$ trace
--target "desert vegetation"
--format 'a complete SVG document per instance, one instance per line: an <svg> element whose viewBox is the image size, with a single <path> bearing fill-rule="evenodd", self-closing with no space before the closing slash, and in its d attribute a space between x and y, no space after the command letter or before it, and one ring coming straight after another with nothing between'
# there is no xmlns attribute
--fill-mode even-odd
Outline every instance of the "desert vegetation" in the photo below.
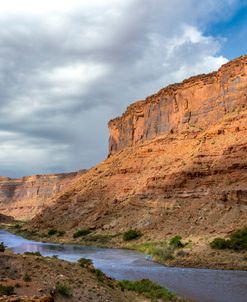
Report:
<svg viewBox="0 0 247 302"><path fill-rule="evenodd" d="M14 294L14 287L12 286L7 286L0 284L0 296L9 296Z"/></svg>
<svg viewBox="0 0 247 302"><path fill-rule="evenodd" d="M247 227L244 228L236 231L231 234L229 239L220 238L220 237L214 239L210 244L211 248L216 249L231 249L237 251L242 251L247 250Z"/></svg>
<svg viewBox="0 0 247 302"><path fill-rule="evenodd" d="M126 231L123 235L123 240L126 241L127 241L139 238L142 235L140 231L136 230L131 230L133 229Z"/></svg>
<svg viewBox="0 0 247 302"><path fill-rule="evenodd" d="M132 281L124 280L119 282L119 285L123 291L124 290L134 291L145 296L153 301L175 301L175 295L166 289L156 284L150 280L148 279L141 279L143 280Z"/></svg>
<svg viewBox="0 0 247 302"><path fill-rule="evenodd" d="M81 229L77 230L73 235L73 238L77 238L80 237L85 236L91 233L91 230L87 229Z"/></svg>

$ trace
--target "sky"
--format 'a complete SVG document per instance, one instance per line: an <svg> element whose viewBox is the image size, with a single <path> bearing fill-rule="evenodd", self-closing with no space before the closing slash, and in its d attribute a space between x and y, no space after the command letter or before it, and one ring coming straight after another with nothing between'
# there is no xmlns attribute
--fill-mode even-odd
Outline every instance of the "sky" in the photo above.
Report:
<svg viewBox="0 0 247 302"><path fill-rule="evenodd" d="M0 176L20 177L25 175L74 171L91 167L107 157L108 149L108 131L107 124L110 119L122 114L127 106L137 100L143 99L169 84L180 81L187 77L216 70L227 61L247 53L247 0L241 0L123 0L0 0Z"/></svg>

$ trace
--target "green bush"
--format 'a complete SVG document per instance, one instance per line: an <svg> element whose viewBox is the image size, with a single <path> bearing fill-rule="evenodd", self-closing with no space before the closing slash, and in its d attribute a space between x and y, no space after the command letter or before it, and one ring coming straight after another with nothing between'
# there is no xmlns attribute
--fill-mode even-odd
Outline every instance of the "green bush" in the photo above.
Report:
<svg viewBox="0 0 247 302"><path fill-rule="evenodd" d="M28 251L24 253L24 255L33 256L37 256L41 257L42 256L40 252L38 251L34 252L30 252Z"/></svg>
<svg viewBox="0 0 247 302"><path fill-rule="evenodd" d="M77 238L80 237L85 236L91 233L91 230L87 229L82 229L78 230L73 234L73 238Z"/></svg>
<svg viewBox="0 0 247 302"><path fill-rule="evenodd" d="M139 238L141 236L141 232L136 230L128 230L130 231L126 231L123 235L123 240L126 241L127 241Z"/></svg>
<svg viewBox="0 0 247 302"><path fill-rule="evenodd" d="M7 296L13 295L14 293L14 287L12 286L5 286L0 284L0 296L6 295Z"/></svg>
<svg viewBox="0 0 247 302"><path fill-rule="evenodd" d="M58 231L55 229L50 229L47 234L49 235L47 236L52 236L56 234L57 234Z"/></svg>
<svg viewBox="0 0 247 302"><path fill-rule="evenodd" d="M221 238L215 238L210 244L211 248L216 249L223 249L227 248L227 241L225 239Z"/></svg>
<svg viewBox="0 0 247 302"><path fill-rule="evenodd" d="M64 235L65 233L65 231L57 231L57 236L60 237Z"/></svg>
<svg viewBox="0 0 247 302"><path fill-rule="evenodd" d="M81 258L78 260L78 264L79 263L81 267L85 268L89 268L93 267L93 264L91 259Z"/></svg>
<svg viewBox="0 0 247 302"><path fill-rule="evenodd" d="M0 245L0 252L4 252L5 250L5 246L3 242L1 242Z"/></svg>
<svg viewBox="0 0 247 302"><path fill-rule="evenodd" d="M153 301L169 301L174 299L175 295L166 289L153 282L148 279L141 279L143 280L134 281L122 280L124 281L119 281L119 285L122 290L126 290L133 291L137 292L152 300Z"/></svg>
<svg viewBox="0 0 247 302"><path fill-rule="evenodd" d="M228 248L236 250L247 250L247 227L243 228L245 229L239 230L238 230L230 235L230 239L228 240L227 241Z"/></svg>
<svg viewBox="0 0 247 302"><path fill-rule="evenodd" d="M102 282L103 282L105 278L105 274L99 269L93 269L92 272L96 274L94 275L96 275L98 280Z"/></svg>
<svg viewBox="0 0 247 302"><path fill-rule="evenodd" d="M243 228L245 229L235 231L235 232L230 235L230 239L216 238L210 243L211 248L218 249L232 249L237 251L246 250L247 250L247 227Z"/></svg>
<svg viewBox="0 0 247 302"><path fill-rule="evenodd" d="M31 280L31 278L29 274L28 273L24 273L23 277L23 281L26 282L30 282Z"/></svg>
<svg viewBox="0 0 247 302"><path fill-rule="evenodd" d="M181 242L182 238L181 236L178 235L174 236L174 237L170 239L169 244L171 246L175 248L183 248L184 246L185 245Z"/></svg>
<svg viewBox="0 0 247 302"><path fill-rule="evenodd" d="M58 282L56 284L56 292L61 295L65 297L71 297L72 295L72 289L67 284Z"/></svg>
<svg viewBox="0 0 247 302"><path fill-rule="evenodd" d="M17 223L13 226L15 229L20 229L21 227L21 225Z"/></svg>

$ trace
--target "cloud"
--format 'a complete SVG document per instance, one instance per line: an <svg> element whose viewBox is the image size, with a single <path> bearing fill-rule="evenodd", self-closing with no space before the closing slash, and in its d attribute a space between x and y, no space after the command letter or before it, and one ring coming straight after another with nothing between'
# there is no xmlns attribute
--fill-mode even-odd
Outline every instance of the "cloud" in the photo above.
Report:
<svg viewBox="0 0 247 302"><path fill-rule="evenodd" d="M227 18L239 5L239 1L229 0L214 1L178 0L170 1L162 0L146 1L144 5L142 0L94 0L88 1L66 0L40 1L22 0L21 5L19 0L0 1L1 6L0 17L0 175L18 176L36 173L46 173L76 170L89 167L106 157L108 136L107 121L122 112L127 105L138 99L143 98L168 84L182 80L189 76L214 70L227 61L219 52L225 39L204 34L208 25L219 19Z"/></svg>

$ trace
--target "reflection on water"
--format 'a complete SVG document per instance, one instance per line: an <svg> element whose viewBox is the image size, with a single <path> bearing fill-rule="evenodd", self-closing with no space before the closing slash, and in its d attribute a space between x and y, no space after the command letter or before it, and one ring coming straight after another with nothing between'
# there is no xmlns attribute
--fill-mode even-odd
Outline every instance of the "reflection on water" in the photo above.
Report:
<svg viewBox="0 0 247 302"><path fill-rule="evenodd" d="M127 279L131 280L144 278L148 278L158 283L183 296L202 302L243 302L247 301L247 272L241 271L227 271L202 269L174 268L166 267L153 262L146 259L146 256L137 252L120 249L111 249L90 247L86 247L75 245L66 245L36 242L12 234L0 229L0 242L3 242L16 253L23 253L27 251L39 251L42 255L47 256L57 255L61 259L74 262L83 257L92 259L95 266L103 271L108 275L117 279Z"/></svg>

